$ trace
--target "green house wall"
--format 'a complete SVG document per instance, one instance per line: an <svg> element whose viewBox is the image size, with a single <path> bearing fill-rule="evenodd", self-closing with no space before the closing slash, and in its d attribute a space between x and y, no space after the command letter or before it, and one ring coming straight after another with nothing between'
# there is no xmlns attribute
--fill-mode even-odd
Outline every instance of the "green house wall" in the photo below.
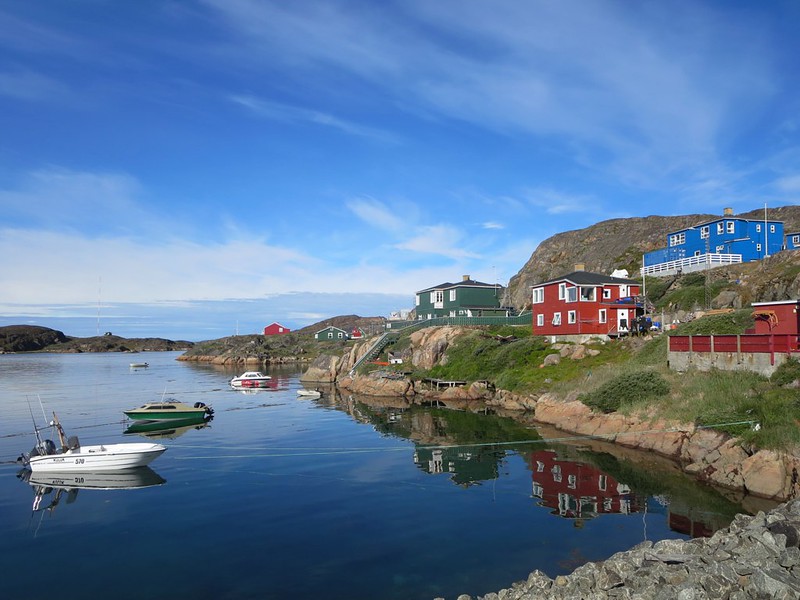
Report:
<svg viewBox="0 0 800 600"><path fill-rule="evenodd" d="M426 318L430 315L437 317L442 316L466 316L469 310L473 316L482 316L488 314L506 314L500 308L500 303L503 292L503 287L488 287L453 286L455 287L438 290L428 290L417 293L418 301L416 308L418 318ZM442 292L442 308L435 308L431 299L431 293ZM455 298L451 300L451 290L455 290Z"/></svg>

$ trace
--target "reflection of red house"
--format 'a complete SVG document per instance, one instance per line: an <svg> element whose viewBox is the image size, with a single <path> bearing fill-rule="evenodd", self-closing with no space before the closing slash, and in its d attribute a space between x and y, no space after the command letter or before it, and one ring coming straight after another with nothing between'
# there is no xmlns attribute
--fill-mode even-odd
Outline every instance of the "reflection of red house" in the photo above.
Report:
<svg viewBox="0 0 800 600"><path fill-rule="evenodd" d="M279 335L289 333L291 330L285 327L278 323L274 322L264 328L264 335L268 336L271 335Z"/></svg>
<svg viewBox="0 0 800 600"><path fill-rule="evenodd" d="M534 496L542 500L541 504L553 509L553 513L566 518L579 519L592 518L600 514L618 513L627 514L639 511L638 502L628 486L617 481L596 468L587 464L559 459L558 454L551 450L541 450L530 454Z"/></svg>
<svg viewBox="0 0 800 600"><path fill-rule="evenodd" d="M630 331L633 319L642 313L642 306L639 298L640 284L634 280L581 271L577 271L532 287L533 335L552 336L600 336L613 337L626 334Z"/></svg>
<svg viewBox="0 0 800 600"><path fill-rule="evenodd" d="M688 515L679 514L670 510L668 517L668 524L671 530L687 535L693 538L702 537L711 537L715 531L705 523Z"/></svg>

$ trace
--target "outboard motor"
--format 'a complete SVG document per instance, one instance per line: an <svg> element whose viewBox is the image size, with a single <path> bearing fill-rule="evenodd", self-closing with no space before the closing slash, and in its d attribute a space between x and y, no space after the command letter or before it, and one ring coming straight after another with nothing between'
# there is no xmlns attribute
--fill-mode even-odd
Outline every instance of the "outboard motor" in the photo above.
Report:
<svg viewBox="0 0 800 600"><path fill-rule="evenodd" d="M77 450L80 446L79 440L78 436L70 436L67 441L67 446L69 450Z"/></svg>

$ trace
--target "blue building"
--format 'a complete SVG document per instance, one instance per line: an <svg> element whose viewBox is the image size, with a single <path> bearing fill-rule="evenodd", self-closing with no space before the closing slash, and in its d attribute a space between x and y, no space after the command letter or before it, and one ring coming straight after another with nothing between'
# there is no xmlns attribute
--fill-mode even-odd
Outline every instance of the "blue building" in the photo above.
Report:
<svg viewBox="0 0 800 600"><path fill-rule="evenodd" d="M800 232L794 232L790 233L786 233L785 240L785 249L789 250L793 250L800 249Z"/></svg>
<svg viewBox="0 0 800 600"><path fill-rule="evenodd" d="M644 254L643 275L670 275L695 271L744 262L760 260L784 249L784 225L782 221L766 220L753 220L734 216L731 209L726 208L723 217L710 221L669 233L667 237L667 247Z"/></svg>

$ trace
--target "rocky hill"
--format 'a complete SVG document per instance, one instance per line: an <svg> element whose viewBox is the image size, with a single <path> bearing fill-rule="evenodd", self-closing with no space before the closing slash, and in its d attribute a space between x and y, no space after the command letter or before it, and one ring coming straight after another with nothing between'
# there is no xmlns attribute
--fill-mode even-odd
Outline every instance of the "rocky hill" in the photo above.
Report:
<svg viewBox="0 0 800 600"><path fill-rule="evenodd" d="M542 242L519 272L510 280L505 299L506 304L521 310L530 303L530 286L574 271L576 265L583 265L587 271L609 274L616 269L627 269L632 277L637 277L643 254L665 246L667 234L678 229L696 225L716 218L720 215L694 214L682 216L655 216L615 219L604 221L583 229L559 233ZM783 220L786 232L800 231L800 206L786 206L768 209L768 219ZM763 208L736 215L750 219L763 219L764 212Z"/></svg>
<svg viewBox="0 0 800 600"><path fill-rule="evenodd" d="M109 334L101 336L82 338L66 336L63 332L40 326L14 325L0 327L0 353L23 352L52 352L65 353L163 351L186 350L194 344L188 341L175 341L158 338L124 338Z"/></svg>

